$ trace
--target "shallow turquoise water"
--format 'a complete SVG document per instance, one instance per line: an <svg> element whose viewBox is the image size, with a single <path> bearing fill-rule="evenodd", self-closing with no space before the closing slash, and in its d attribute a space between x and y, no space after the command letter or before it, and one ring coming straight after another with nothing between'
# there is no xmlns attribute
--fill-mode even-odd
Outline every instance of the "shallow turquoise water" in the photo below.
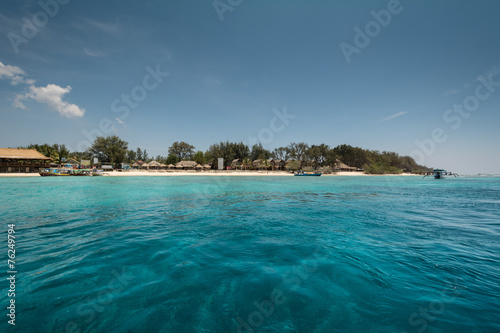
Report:
<svg viewBox="0 0 500 333"><path fill-rule="evenodd" d="M500 332L500 178L423 179L416 177L321 177L312 179L299 177L88 177L51 178L0 178L0 211L5 236L8 223L15 223L17 242L16 331L25 332L312 332ZM7 243L4 236L4 266L6 272ZM8 300L5 294L1 301L6 307Z"/></svg>

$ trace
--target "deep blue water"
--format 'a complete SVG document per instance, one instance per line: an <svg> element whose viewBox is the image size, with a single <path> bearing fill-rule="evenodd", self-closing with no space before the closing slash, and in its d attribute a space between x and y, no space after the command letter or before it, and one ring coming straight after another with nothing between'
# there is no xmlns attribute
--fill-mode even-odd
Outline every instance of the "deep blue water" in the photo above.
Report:
<svg viewBox="0 0 500 333"><path fill-rule="evenodd" d="M416 177L105 177L37 178L0 178L0 212L3 234L7 235L7 224L16 223L16 332L236 332L240 331L271 332L500 332L500 178L463 178L438 180ZM4 278L1 302L3 310L1 327L7 327L7 282ZM3 236L4 255L1 270L7 271L7 240Z"/></svg>

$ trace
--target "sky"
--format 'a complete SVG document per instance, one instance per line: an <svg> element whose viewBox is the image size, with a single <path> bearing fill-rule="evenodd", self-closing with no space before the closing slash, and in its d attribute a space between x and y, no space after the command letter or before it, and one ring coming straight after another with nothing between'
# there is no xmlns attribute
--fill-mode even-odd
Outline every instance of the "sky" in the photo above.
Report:
<svg viewBox="0 0 500 333"><path fill-rule="evenodd" d="M166 155L173 141L185 141L204 151L213 143L229 140L250 144L260 142L270 150L293 142L324 143L332 147L343 144L413 156L418 163L459 173L500 173L500 26L498 1L338 1L316 0L307 1L233 0L197 1L86 1L52 0L30 1L4 0L0 6L0 147L17 147L34 143L65 144L73 151L83 151L96 136L116 135L128 142L130 149L147 149L149 156Z"/></svg>

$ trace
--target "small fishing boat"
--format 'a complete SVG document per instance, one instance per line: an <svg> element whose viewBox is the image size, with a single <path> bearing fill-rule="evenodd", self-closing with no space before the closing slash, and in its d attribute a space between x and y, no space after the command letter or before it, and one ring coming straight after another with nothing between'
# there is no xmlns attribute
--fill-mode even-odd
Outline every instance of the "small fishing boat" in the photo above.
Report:
<svg viewBox="0 0 500 333"><path fill-rule="evenodd" d="M293 175L296 176L321 176L322 174L323 173L313 172L315 173L310 173L302 171L299 171Z"/></svg>
<svg viewBox="0 0 500 333"><path fill-rule="evenodd" d="M48 168L41 171L39 172L40 176L44 177L49 176L70 176L70 173L57 168Z"/></svg>
<svg viewBox="0 0 500 333"><path fill-rule="evenodd" d="M449 172L443 169L434 169L432 174L435 179L442 179L446 177L444 176L452 176L456 177L459 176L459 175L455 173ZM426 175L422 178L424 178L428 175Z"/></svg>
<svg viewBox="0 0 500 333"><path fill-rule="evenodd" d="M38 173L43 177L50 176L90 176L92 175L89 169L78 169L58 168L49 168L44 170Z"/></svg>

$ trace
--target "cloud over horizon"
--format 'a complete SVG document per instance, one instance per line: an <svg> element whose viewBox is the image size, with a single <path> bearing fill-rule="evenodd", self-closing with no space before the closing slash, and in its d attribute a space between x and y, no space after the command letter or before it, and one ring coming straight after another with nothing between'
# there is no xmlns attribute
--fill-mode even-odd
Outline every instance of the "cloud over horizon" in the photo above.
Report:
<svg viewBox="0 0 500 333"><path fill-rule="evenodd" d="M69 85L64 88L54 84L48 84L47 86L41 87L29 86L29 92L23 95L18 95L12 105L25 110L25 107L21 100L32 99L42 104L46 104L52 109L56 111L61 115L69 118L74 117L83 117L85 110L74 104L71 104L62 100L63 96L71 91L72 88Z"/></svg>
<svg viewBox="0 0 500 333"><path fill-rule="evenodd" d="M12 104L16 108L26 110L26 107L22 101L24 100L31 99L37 101L38 103L45 104L51 109L56 111L61 115L69 118L74 117L83 117L85 110L74 104L71 104L62 100L63 96L71 91L71 86L62 87L55 84L49 84L44 87L42 86L38 87L34 85L35 80L26 78L26 72L17 66L5 65L0 61L0 79L6 78L11 80L11 85L15 86L21 84L30 84L28 93L17 94Z"/></svg>

